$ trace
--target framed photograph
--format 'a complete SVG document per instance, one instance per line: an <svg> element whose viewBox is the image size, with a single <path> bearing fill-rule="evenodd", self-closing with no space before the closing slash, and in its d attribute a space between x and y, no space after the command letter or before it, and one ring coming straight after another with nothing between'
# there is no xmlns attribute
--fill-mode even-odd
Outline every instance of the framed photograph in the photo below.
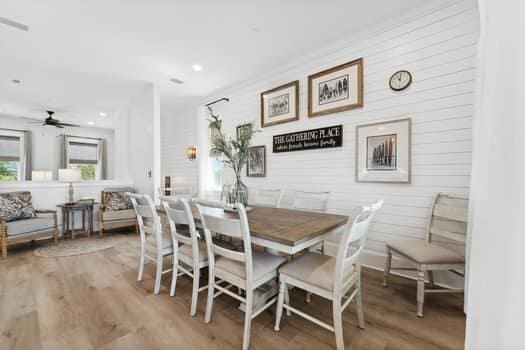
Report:
<svg viewBox="0 0 525 350"><path fill-rule="evenodd" d="M242 131L244 127L249 127L250 124L241 124L243 125L238 125L236 128L236 138L239 139Z"/></svg>
<svg viewBox="0 0 525 350"><path fill-rule="evenodd" d="M308 76L308 113L309 117L314 117L332 113L344 111L363 106L363 59L361 58L355 60L312 75Z"/></svg>
<svg viewBox="0 0 525 350"><path fill-rule="evenodd" d="M261 93L261 127L265 127L297 120L299 119L299 81L295 81Z"/></svg>
<svg viewBox="0 0 525 350"><path fill-rule="evenodd" d="M357 126L356 131L356 182L410 183L411 179L411 118L402 119L371 124Z"/></svg>
<svg viewBox="0 0 525 350"><path fill-rule="evenodd" d="M266 145L261 146L254 146L249 148L249 154L247 166L247 177L266 177Z"/></svg>

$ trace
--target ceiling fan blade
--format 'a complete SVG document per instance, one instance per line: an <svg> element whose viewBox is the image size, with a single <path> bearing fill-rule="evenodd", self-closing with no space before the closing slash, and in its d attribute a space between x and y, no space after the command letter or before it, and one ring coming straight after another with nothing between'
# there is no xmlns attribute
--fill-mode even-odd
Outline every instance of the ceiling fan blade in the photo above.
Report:
<svg viewBox="0 0 525 350"><path fill-rule="evenodd" d="M58 128L63 128L65 127L59 124L55 124L57 125L52 125Z"/></svg>
<svg viewBox="0 0 525 350"><path fill-rule="evenodd" d="M29 27L26 25L22 23L18 22L2 17L0 17L0 23L7 25L20 30L28 32L29 31Z"/></svg>
<svg viewBox="0 0 525 350"><path fill-rule="evenodd" d="M80 125L65 123L57 123L56 125L57 127L60 126L64 127L62 126L76 127L80 127Z"/></svg>

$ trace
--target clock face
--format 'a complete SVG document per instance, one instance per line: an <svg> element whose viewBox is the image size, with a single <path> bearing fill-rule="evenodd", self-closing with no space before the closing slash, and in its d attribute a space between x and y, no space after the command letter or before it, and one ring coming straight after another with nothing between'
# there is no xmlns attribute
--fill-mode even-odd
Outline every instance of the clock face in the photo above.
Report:
<svg viewBox="0 0 525 350"><path fill-rule="evenodd" d="M411 83L412 82L412 78L411 74L407 71L403 70L396 72L390 77L389 84L391 89L395 91L399 91L403 90L408 87Z"/></svg>

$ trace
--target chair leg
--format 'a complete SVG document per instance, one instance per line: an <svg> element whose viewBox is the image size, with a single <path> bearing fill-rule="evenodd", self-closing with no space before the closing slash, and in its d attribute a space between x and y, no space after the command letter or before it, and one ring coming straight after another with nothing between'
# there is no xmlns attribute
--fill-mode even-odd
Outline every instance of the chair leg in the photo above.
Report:
<svg viewBox="0 0 525 350"><path fill-rule="evenodd" d="M310 303L311 301L311 297L312 293L310 292L306 292L306 300L305 298L306 303Z"/></svg>
<svg viewBox="0 0 525 350"><path fill-rule="evenodd" d="M383 286L386 287L388 286L388 279L390 272L391 266L392 254L391 249L387 247L386 258L384 270L384 273Z"/></svg>
<svg viewBox="0 0 525 350"><path fill-rule="evenodd" d="M0 237L0 242L2 254L2 258L7 258L7 237L3 235L1 236Z"/></svg>
<svg viewBox="0 0 525 350"><path fill-rule="evenodd" d="M433 271L429 270L428 272L427 270L429 281L429 283L430 287L434 288L435 287L434 282L434 278Z"/></svg>
<svg viewBox="0 0 525 350"><path fill-rule="evenodd" d="M253 290L249 289L247 290L246 291L246 306L244 326L243 339L243 350L248 350L249 348L250 341L251 325L251 318L253 310Z"/></svg>
<svg viewBox="0 0 525 350"><path fill-rule="evenodd" d="M359 328L364 329L365 327L364 316L362 302L362 295L361 280L360 275L357 282L356 305L358 321Z"/></svg>
<svg viewBox="0 0 525 350"><path fill-rule="evenodd" d="M145 261L145 252L143 247L140 248L140 249L139 268L137 280L138 282L142 280L143 276L144 265Z"/></svg>
<svg viewBox="0 0 525 350"><path fill-rule="evenodd" d="M342 322L342 318L341 301L339 297L335 297L333 301L333 311L334 329L336 340L336 344L337 350L344 350L344 342Z"/></svg>
<svg viewBox="0 0 525 350"><path fill-rule="evenodd" d="M283 308L283 304L285 297L285 282L281 281L280 283L279 292L276 310L276 316L274 330L279 332L280 328L280 323L282 315ZM288 300L286 303L288 304Z"/></svg>
<svg viewBox="0 0 525 350"><path fill-rule="evenodd" d="M172 278L170 290L170 296L174 296L175 295L177 279L178 277L178 259L174 256L171 258L173 259L172 272Z"/></svg>
<svg viewBox="0 0 525 350"><path fill-rule="evenodd" d="M209 323L211 321L211 317L213 309L213 303L215 288L215 278L213 268L210 266L208 274L209 281L208 282L208 292L206 309L205 314L205 323Z"/></svg>
<svg viewBox="0 0 525 350"><path fill-rule="evenodd" d="M158 294L160 291L161 282L163 266L163 259L162 255L157 255L156 268L156 274L155 283L154 294Z"/></svg>
<svg viewBox="0 0 525 350"><path fill-rule="evenodd" d="M196 315L199 289L200 273L200 269L198 265L195 265L193 269L193 288L192 292L191 309L190 313L191 317Z"/></svg>
<svg viewBox="0 0 525 350"><path fill-rule="evenodd" d="M286 305L290 305L290 298L288 285L285 284L284 295L284 301ZM291 316L291 311L287 309L286 311L286 315L289 316Z"/></svg>
<svg viewBox="0 0 525 350"><path fill-rule="evenodd" d="M418 270L417 289L417 316L419 317L423 317L424 293L425 295L425 275L424 271L420 270Z"/></svg>

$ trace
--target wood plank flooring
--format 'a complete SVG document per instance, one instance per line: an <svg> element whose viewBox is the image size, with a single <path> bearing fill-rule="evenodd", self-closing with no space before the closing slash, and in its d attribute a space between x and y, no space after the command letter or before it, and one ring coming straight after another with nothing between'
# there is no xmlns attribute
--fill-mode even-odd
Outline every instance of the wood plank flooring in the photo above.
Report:
<svg viewBox="0 0 525 350"><path fill-rule="evenodd" d="M138 237L130 233L126 241L110 249L94 253L70 257L54 258L34 257L30 244L14 247L9 252L8 259L0 261L0 349L208 349L240 349L242 344L243 314L237 308L238 302L226 296L216 299L212 321L208 326L203 322L206 298L206 292L200 293L197 316L190 318L191 280L185 276L178 279L176 297L169 297L170 276L164 276L160 295L153 295L154 266L150 263L146 265L144 281L136 283ZM345 346L349 349L463 349L465 318L462 309L463 297L455 295L427 295L424 319L416 318L416 294L415 281L392 276L390 288L381 287L382 272L364 269L363 274L366 329L359 331L354 307L349 306L344 313ZM297 316L283 317L280 333L273 330L275 313L273 307L254 319L252 326L251 349L335 349L335 339L333 334ZM305 304L305 292L295 289L291 292L292 304L327 321L331 321L331 307L329 302L313 295L311 304Z"/></svg>

